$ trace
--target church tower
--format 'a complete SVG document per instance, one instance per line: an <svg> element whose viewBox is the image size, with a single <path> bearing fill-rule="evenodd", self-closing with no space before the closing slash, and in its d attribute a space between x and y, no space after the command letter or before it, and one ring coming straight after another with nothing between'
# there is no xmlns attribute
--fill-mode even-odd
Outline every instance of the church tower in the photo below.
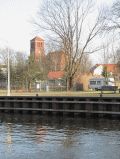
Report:
<svg viewBox="0 0 120 159"><path fill-rule="evenodd" d="M41 59L42 61L45 56L44 45L44 40L41 38L36 36L36 37L31 40L30 43L30 56L31 54L34 58L34 61L37 62L39 62Z"/></svg>

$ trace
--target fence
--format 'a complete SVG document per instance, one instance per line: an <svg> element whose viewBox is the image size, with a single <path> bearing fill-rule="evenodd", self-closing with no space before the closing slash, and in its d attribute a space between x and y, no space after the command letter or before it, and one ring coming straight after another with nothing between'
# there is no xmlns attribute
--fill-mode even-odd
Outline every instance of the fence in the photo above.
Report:
<svg viewBox="0 0 120 159"><path fill-rule="evenodd" d="M60 79L59 80L39 81L37 81L31 84L30 88L28 90L28 86L26 82L21 88L20 85L17 84L17 82L13 83L11 83L10 87L11 91L11 95L29 95L30 95L31 92L31 95L41 94L40 95L47 93L47 95L53 93L53 94L58 93L58 95L60 94L64 95L68 95L85 96L120 96L120 89L114 90L115 89L107 90L108 89L101 91L92 91L94 90L83 91L83 87L82 84L75 84L72 90L71 89L71 93L69 92L67 92L67 87L65 81L64 81ZM0 81L0 95L7 95L7 82L6 80L2 81L4 80Z"/></svg>

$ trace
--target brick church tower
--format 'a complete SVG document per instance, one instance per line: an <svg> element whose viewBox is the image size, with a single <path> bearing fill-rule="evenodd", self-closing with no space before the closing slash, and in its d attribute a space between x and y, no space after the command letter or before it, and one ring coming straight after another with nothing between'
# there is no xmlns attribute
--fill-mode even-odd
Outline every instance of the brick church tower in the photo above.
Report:
<svg viewBox="0 0 120 159"><path fill-rule="evenodd" d="M35 62L39 62L39 61L44 59L45 57L44 44L44 40L41 38L36 36L36 37L31 40L30 43L30 56L31 54L34 58Z"/></svg>

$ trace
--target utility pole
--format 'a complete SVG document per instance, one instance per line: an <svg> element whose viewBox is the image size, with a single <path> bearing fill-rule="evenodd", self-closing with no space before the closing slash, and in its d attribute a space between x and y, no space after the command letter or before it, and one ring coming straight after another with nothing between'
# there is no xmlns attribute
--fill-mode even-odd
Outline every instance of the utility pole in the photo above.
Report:
<svg viewBox="0 0 120 159"><path fill-rule="evenodd" d="M7 48L7 57L8 55L7 60L7 73L8 77L7 88L7 96L10 96L10 57L9 48Z"/></svg>
<svg viewBox="0 0 120 159"><path fill-rule="evenodd" d="M4 39L0 38L0 39L3 43L3 40L7 45L7 77L8 75L7 82L7 96L10 96L10 54L8 45L8 41Z"/></svg>

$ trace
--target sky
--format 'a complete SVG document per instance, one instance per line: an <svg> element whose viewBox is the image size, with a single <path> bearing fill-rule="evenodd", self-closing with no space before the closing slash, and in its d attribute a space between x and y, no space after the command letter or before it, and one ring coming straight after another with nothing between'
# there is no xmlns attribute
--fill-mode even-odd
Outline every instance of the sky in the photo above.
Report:
<svg viewBox="0 0 120 159"><path fill-rule="evenodd" d="M35 15L40 5L40 0L0 0L0 47L4 47L7 46L12 48L18 51L23 51L29 54L30 40L31 39L35 36L36 36L35 29L31 21L32 21L32 19Z"/></svg>
<svg viewBox="0 0 120 159"><path fill-rule="evenodd" d="M35 17L37 11L41 4L42 0L0 0L0 47L9 47L17 51L20 51L24 52L29 55L30 51L30 40L36 36L41 36L41 35L37 33L35 27L32 22L31 23L33 17ZM111 4L113 0L96 0L99 6L102 4L110 5Z"/></svg>

